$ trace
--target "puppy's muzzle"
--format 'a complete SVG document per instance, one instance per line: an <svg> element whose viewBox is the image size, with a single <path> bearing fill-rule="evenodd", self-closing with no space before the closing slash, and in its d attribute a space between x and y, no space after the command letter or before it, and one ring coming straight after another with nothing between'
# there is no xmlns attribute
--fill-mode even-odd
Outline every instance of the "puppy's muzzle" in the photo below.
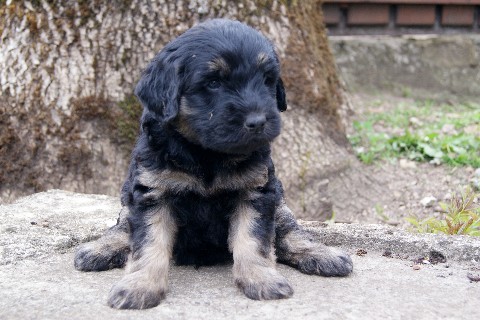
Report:
<svg viewBox="0 0 480 320"><path fill-rule="evenodd" d="M244 126L247 130L248 131L254 133L262 133L264 129L266 122L267 122L265 114L261 113L250 113L246 118L245 123L244 121Z"/></svg>

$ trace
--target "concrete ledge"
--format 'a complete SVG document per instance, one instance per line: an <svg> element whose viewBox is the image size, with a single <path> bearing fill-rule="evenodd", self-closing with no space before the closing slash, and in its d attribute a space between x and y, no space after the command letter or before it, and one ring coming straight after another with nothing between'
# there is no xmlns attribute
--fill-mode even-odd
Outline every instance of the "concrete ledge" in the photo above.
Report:
<svg viewBox="0 0 480 320"><path fill-rule="evenodd" d="M101 195L87 195L58 190L51 190L22 198L9 205L0 205L0 265L26 259L35 259L57 253L63 253L80 243L89 241L98 237L109 227L115 225L121 205L117 198Z"/></svg>
<svg viewBox="0 0 480 320"><path fill-rule="evenodd" d="M441 254L449 261L464 262L480 262L480 238L469 236L456 236L428 234L414 234L398 228L384 225L368 224L335 224L331 226L326 226L326 224L315 222L302 221L302 224L317 234L318 239L331 246L340 246L353 249L361 250L374 251L389 256L405 259L423 257L427 258L432 255Z"/></svg>
<svg viewBox="0 0 480 320"><path fill-rule="evenodd" d="M235 287L230 265L199 268L172 266L169 275L170 289L166 299L156 308L138 311L111 310L106 304L107 295L112 285L121 278L123 270L86 273L73 269L73 247L78 243L96 238L109 226L114 224L120 207L118 199L99 195L86 195L54 190L21 199L14 204L0 206L0 319L201 319L278 319L287 318L316 319L477 319L480 300L480 283L474 280L480 276L480 264L466 260L478 258L479 243L477 239L464 237L426 236L413 235L394 228L375 225L339 225L329 226L316 222L301 222L329 244L341 246L351 253L355 271L347 278L327 278L305 275L290 267L278 264L278 270L290 280L295 292L291 299L272 301L251 301ZM447 263L429 264L418 262L414 264L410 259L437 249L447 257ZM386 250L393 253L388 257L382 256Z"/></svg>
<svg viewBox="0 0 480 320"><path fill-rule="evenodd" d="M63 253L82 242L86 242L99 237L105 229L115 224L120 208L120 204L118 198L101 195L88 195L56 190L51 190L23 198L10 205L0 205L0 265L26 259L33 259L56 253ZM428 257L431 251L436 251L443 255L450 261L464 262L471 261L480 262L480 239L476 237L462 236L453 236L426 234L413 234L394 227L381 225L347 224L334 224L330 226L324 223L313 221L301 221L299 222L315 233L319 239L328 245L342 247L353 252L359 249L377 252L381 254L388 253L392 256L404 259L415 258L421 256Z"/></svg>

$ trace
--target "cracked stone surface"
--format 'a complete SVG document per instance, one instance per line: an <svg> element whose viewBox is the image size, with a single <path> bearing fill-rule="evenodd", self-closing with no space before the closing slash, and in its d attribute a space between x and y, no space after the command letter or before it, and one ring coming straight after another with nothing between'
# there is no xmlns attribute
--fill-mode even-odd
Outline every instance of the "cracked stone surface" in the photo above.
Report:
<svg viewBox="0 0 480 320"><path fill-rule="evenodd" d="M119 200L109 196L79 194L55 190L24 197L13 204L0 206L0 319L66 319L105 318L128 319L132 318L193 319L273 319L299 317L303 319L454 319L475 319L480 301L480 282L473 281L480 273L480 240L473 238L410 234L397 228L379 225L343 224L329 226L318 222L302 222L328 244L342 247L351 254L354 262L354 274L345 278L327 278L305 275L287 266L279 265L278 270L289 279L295 291L293 298L276 301L251 301L234 286L230 265L199 268L172 266L170 272L170 289L166 299L156 308L139 311L120 311L111 309L105 304L110 287L123 275L123 270L88 273L77 272L73 267L73 252L76 244L96 238L109 226L114 224L119 208ZM434 250L439 251L447 260L438 259L430 254Z"/></svg>

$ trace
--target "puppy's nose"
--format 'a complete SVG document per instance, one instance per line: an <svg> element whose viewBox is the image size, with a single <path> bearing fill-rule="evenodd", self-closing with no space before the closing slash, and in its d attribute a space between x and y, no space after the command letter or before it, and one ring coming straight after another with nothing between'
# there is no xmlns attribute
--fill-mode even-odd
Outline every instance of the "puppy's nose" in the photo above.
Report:
<svg viewBox="0 0 480 320"><path fill-rule="evenodd" d="M264 127L266 123L266 118L265 114L261 113L253 113L248 115L245 121L244 125L247 130L251 132L255 132L258 133L262 132Z"/></svg>

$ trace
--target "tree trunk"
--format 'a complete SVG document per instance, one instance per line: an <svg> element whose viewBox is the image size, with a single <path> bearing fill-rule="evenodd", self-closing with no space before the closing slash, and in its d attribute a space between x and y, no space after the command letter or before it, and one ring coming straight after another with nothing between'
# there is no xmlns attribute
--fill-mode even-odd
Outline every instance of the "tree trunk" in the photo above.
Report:
<svg viewBox="0 0 480 320"><path fill-rule="evenodd" d="M332 215L332 200L327 189L332 177L349 167L351 159L341 114L349 111L343 99L332 56L329 50L319 1L242 0L236 1L193 0L187 1L152 1L140 0L118 1L63 1L0 1L0 32L1 36L0 59L0 82L2 94L0 100L0 198L5 203L19 196L52 188L91 193L118 194L125 174L131 148L136 135L141 107L133 96L133 90L142 70L153 56L171 39L200 21L216 16L237 19L259 29L274 42L281 60L283 79L286 86L289 109L283 115L284 131L274 145L274 158L279 176L284 184L288 203L299 217L321 219Z"/></svg>

